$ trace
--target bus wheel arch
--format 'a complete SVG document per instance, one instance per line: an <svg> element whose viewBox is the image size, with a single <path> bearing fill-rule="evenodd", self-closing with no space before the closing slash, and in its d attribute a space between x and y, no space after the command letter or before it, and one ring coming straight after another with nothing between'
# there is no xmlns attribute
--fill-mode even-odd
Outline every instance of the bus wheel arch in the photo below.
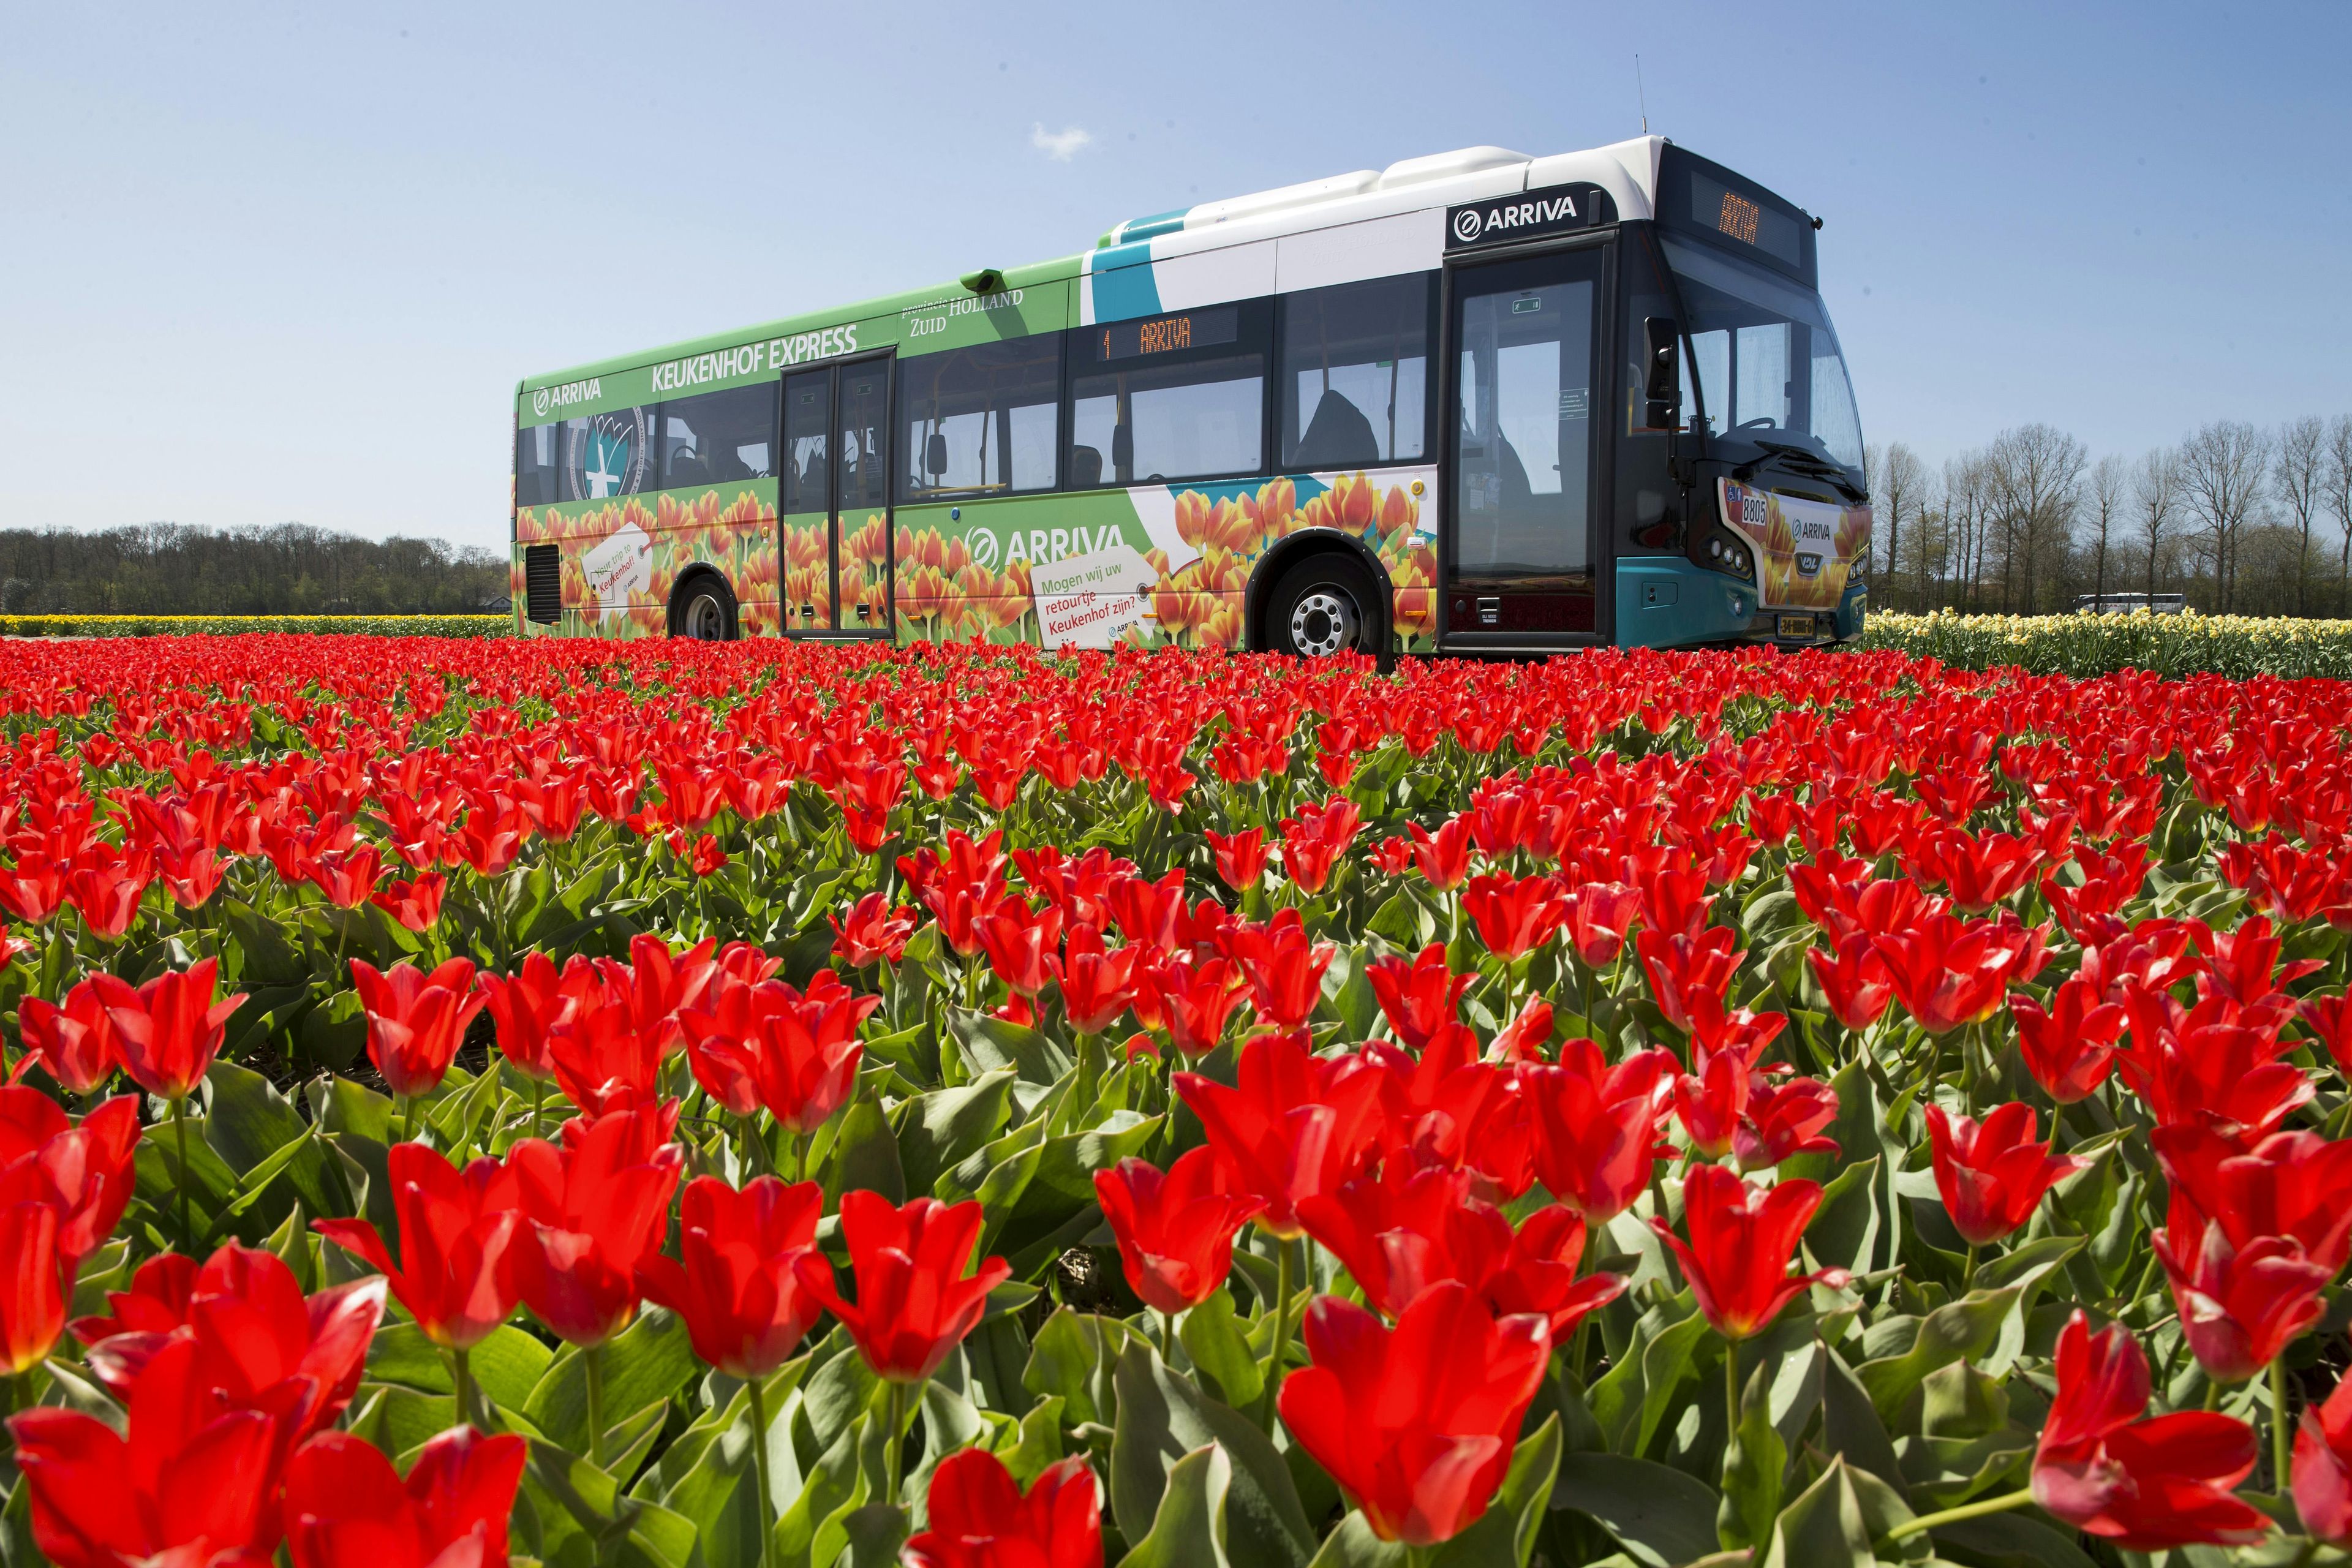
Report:
<svg viewBox="0 0 2352 1568"><path fill-rule="evenodd" d="M1373 654L1385 663L1389 656L1394 609L1394 587L1383 565L1358 537L1338 530L1314 529L1293 533L1276 542L1257 563L1244 594L1244 621L1250 650L1308 655L1341 650L1328 645L1334 616L1352 612L1357 620L1350 641L1355 650ZM1291 623L1303 614L1304 628Z"/></svg>
<svg viewBox="0 0 2352 1568"><path fill-rule="evenodd" d="M669 635L707 641L732 641L741 636L738 600L723 574L707 565L697 565L681 574L672 591L668 611Z"/></svg>

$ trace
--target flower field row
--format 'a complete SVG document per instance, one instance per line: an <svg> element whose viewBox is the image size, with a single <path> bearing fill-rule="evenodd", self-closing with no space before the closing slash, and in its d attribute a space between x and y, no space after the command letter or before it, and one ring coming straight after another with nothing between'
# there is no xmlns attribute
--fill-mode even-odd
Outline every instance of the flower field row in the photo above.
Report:
<svg viewBox="0 0 2352 1568"><path fill-rule="evenodd" d="M0 637L100 637L290 633L319 635L422 636L442 637L474 638L506 637L512 632L510 615L425 615L404 616L322 615L251 616L209 615L169 616L127 615L16 614L0 616Z"/></svg>
<svg viewBox="0 0 2352 1568"><path fill-rule="evenodd" d="M2350 1299L2352 783L2340 683L1970 673L1900 655L1601 654L1523 667L977 649L246 637L0 646L0 990L10 1083L0 1090L0 1321L12 1453L0 1539L10 1563L326 1563L773 1568L1796 1563L2333 1560L2352 1539Z"/></svg>
<svg viewBox="0 0 2352 1568"><path fill-rule="evenodd" d="M2085 678L2133 668L2177 678L2206 672L2241 679L2264 674L2286 678L2352 679L2352 621L2184 614L2156 615L2145 610L2105 616L2086 612L2043 616L1962 615L1948 610L1921 615L1880 611L1870 613L1856 647L1894 650L1973 670L2008 668Z"/></svg>

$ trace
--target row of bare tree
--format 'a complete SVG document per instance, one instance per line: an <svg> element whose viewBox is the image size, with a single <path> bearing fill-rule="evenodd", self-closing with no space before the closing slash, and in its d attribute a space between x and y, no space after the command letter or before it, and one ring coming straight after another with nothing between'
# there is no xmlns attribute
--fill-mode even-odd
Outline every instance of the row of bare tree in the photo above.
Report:
<svg viewBox="0 0 2352 1568"><path fill-rule="evenodd" d="M2083 594L2182 594L2193 607L2212 613L2337 616L2352 614L2352 415L2294 419L2273 430L2237 421L2213 421L2175 445L2132 457L2111 453L2094 460L2080 439L2042 423L2015 427L1934 469L1903 442L1870 447L1866 459L1875 516L1871 563L1872 601L1880 607L2030 614L2071 608Z"/></svg>

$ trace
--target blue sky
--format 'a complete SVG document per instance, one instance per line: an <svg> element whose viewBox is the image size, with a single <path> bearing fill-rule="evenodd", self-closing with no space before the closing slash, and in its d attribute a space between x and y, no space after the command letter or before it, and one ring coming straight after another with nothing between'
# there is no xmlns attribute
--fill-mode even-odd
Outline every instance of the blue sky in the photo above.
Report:
<svg viewBox="0 0 2352 1568"><path fill-rule="evenodd" d="M1652 127L1822 214L1823 285L1852 362L1866 434L1943 458L2030 419L2070 427L2098 450L2137 451L2221 416L2263 421L2352 410L2352 188L2341 163L2352 136L2352 6L1712 5L1271 5L1199 0L1176 7L481 5L17 8L0 62L0 132L13 153L0 196L0 437L16 459L0 523L311 522L373 534L421 533L504 548L509 391L520 375L1003 264L1076 251L1116 219L1477 142L1549 153L1636 133L1636 50Z"/></svg>

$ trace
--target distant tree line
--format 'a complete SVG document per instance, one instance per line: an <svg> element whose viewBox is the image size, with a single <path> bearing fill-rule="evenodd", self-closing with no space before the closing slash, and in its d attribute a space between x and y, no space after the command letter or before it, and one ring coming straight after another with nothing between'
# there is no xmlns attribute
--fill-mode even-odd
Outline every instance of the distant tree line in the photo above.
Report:
<svg viewBox="0 0 2352 1568"><path fill-rule="evenodd" d="M504 608L509 568L504 557L478 547L457 548L441 540L396 537L378 542L299 523L215 530L154 522L87 532L61 528L0 530L0 612L15 614L457 614Z"/></svg>
<svg viewBox="0 0 2352 1568"><path fill-rule="evenodd" d="M1903 442L1869 449L1865 459L1874 513L1870 596L1882 608L2032 614L2069 609L2082 595L2178 594L2203 613L2338 618L2352 614L2352 416L2301 417L2272 429L2235 421L2213 421L2175 445L2138 454L2092 456L2078 438L2042 423L2015 427L1933 469Z"/></svg>

